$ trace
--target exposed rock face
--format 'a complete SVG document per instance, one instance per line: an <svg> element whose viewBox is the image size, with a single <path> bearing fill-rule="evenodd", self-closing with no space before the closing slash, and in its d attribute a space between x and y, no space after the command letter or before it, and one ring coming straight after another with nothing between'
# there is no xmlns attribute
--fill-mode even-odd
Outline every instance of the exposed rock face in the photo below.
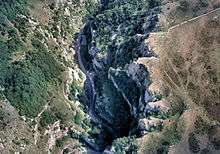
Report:
<svg viewBox="0 0 220 154"><path fill-rule="evenodd" d="M148 78L148 74L147 70L144 65L140 64L131 63L133 64L129 64L127 68L127 73L132 79L133 80L134 80L139 88L146 89L146 87L149 83Z"/></svg>
<svg viewBox="0 0 220 154"><path fill-rule="evenodd" d="M119 1L103 1L104 4L93 17L89 19L81 31L78 41L79 49L78 51L84 68L84 73L87 74L87 78L91 78L90 73L94 75L87 85L86 91L88 108L91 113L93 121L101 126L103 135L108 137L103 137L103 141L107 145L117 138L134 135L141 136L153 131L159 132L161 138L160 142L167 141L166 148L174 143L166 133L174 135L175 140L180 140L181 135L179 135L176 129L182 126L177 126L179 117L185 111L185 102L175 94L178 90L173 90L173 85L178 87L180 83L183 84L180 89L185 86L186 82L190 87L192 83L178 80L192 71L185 72L184 62L192 54L187 51L187 55L183 55L183 58L176 56L175 51L165 58L166 53L157 51L158 47L147 46L149 42L145 42L146 38L149 38L154 35L148 33L157 31L157 8L153 5L149 8L144 5L147 1L133 1L134 5L123 0ZM178 102L173 102L172 107L165 99ZM138 2L141 4L140 8L134 8ZM176 43L171 41L167 46L171 46ZM187 47L184 45L178 54ZM164 39L164 35L160 33L161 39ZM170 87L164 86L165 83L169 85L171 81ZM193 91L198 88L192 85ZM197 57L192 57L189 63ZM185 37L183 41L187 40L187 45L189 42ZM125 9L119 10L116 8L123 8ZM177 33L174 36L180 37ZM92 102L93 109L90 108ZM198 71L196 74L200 74ZM194 78L188 78L194 80ZM185 100L185 94L183 99ZM170 112L171 108L173 112ZM166 127L166 129L161 128Z"/></svg>
<svg viewBox="0 0 220 154"><path fill-rule="evenodd" d="M170 107L169 103L165 100L161 99L163 100L161 100L154 102L149 102L147 106L145 107L145 111L149 113L149 109L152 108L150 109L156 110L161 114L165 114L169 112L170 108Z"/></svg>
<svg viewBox="0 0 220 154"><path fill-rule="evenodd" d="M130 111L133 116L137 118L138 117L138 113L140 109L141 106L145 105L145 99L146 95L148 95L147 89L148 83L148 73L146 69L143 65L133 63L126 66L126 70L123 70L110 68L108 74L109 78L117 89L119 93L121 93L124 98L128 104L130 108Z"/></svg>
<svg viewBox="0 0 220 154"><path fill-rule="evenodd" d="M157 129L158 130L160 130L161 129L163 125L163 121L160 119L154 118L150 118L152 119L140 119L138 123L138 128L140 132L141 135L148 134L146 133L151 132Z"/></svg>
<svg viewBox="0 0 220 154"><path fill-rule="evenodd" d="M137 132L138 119L144 115L144 110L146 105L152 98L151 94L148 92L149 80L149 75L147 69L142 65L134 62L140 57L150 57L154 56L153 52L145 45L144 40L148 37L148 33L156 29L157 13L156 9L149 10L149 6L140 0L140 3L148 9L142 10L136 14L132 14L132 9L136 9L134 4L129 4L132 8L128 7L128 12L114 9L115 6L122 6L126 8L126 2L112 1L102 1L103 4L93 18L90 18L80 32L78 36L77 45L77 50L78 60L80 67L87 77L85 84L86 104L90 115L93 122L101 125L106 135L111 137L107 137L106 142L111 142L118 137L128 136L130 134ZM111 10L110 14L105 12Z"/></svg>
<svg viewBox="0 0 220 154"><path fill-rule="evenodd" d="M118 70L110 69L109 72L109 77L113 83L116 88L117 88L118 92L122 94L123 98L125 99L128 104L130 108L130 111L133 116L136 116L137 112L138 104L140 96L140 91L136 84L133 80L129 78L126 72L122 70Z"/></svg>

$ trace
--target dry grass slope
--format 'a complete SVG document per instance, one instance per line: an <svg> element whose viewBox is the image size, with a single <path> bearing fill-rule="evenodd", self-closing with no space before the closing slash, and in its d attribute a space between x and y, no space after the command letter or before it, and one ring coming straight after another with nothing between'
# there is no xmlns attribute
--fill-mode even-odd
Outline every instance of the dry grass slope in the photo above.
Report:
<svg viewBox="0 0 220 154"><path fill-rule="evenodd" d="M193 18L183 23L171 28L166 32L156 33L151 34L148 40L146 41L158 56L158 59L139 59L139 63L144 63L148 68L150 70L152 83L149 89L153 92L156 91L160 91L172 105L174 112L181 111L186 105L186 109L177 120L171 120L165 124L165 128L162 132L155 134L149 134L140 139L141 146L140 153L155 153L158 151L157 147L160 147L167 138L166 134L171 137L175 130L182 136L179 142L169 148L169 154L182 154L191 153L197 151L214 151L218 150L219 139L220 105L220 55L220 9L216 9L216 10L195 18ZM172 126L177 126L172 131Z"/></svg>

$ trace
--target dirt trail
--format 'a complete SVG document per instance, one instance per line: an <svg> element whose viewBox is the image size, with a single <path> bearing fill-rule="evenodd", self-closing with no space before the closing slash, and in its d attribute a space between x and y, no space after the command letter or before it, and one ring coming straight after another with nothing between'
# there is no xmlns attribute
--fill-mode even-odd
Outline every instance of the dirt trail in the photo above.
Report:
<svg viewBox="0 0 220 154"><path fill-rule="evenodd" d="M45 112L46 111L49 105L49 102L47 102L47 105L46 103L42 110L37 116L37 117L34 118L34 120L36 123L34 127L34 144L37 145L37 144L39 133L38 129L39 123L40 118L44 111Z"/></svg>
<svg viewBox="0 0 220 154"><path fill-rule="evenodd" d="M168 32L172 30L172 29L176 29L175 28L180 26L184 24L188 24L186 23L191 22L197 19L208 15L214 12L220 11L220 8L218 8L216 9L211 11L204 14L198 16L185 21L178 24L174 26L169 28L168 31Z"/></svg>

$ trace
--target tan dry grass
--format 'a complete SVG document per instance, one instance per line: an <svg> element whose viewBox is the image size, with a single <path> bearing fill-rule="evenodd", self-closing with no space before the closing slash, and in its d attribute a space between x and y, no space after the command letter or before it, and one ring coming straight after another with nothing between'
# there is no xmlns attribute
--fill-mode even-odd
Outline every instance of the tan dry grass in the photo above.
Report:
<svg viewBox="0 0 220 154"><path fill-rule="evenodd" d="M220 40L219 42L220 34L220 11L219 9L205 15L192 19L174 27L175 28L170 28L168 32L151 34L148 40L146 41L152 49L156 52L160 59L149 60L139 59L139 62L146 65L150 71L150 75L154 89L162 91L164 95L168 88L169 97L167 98L171 103L171 105L177 106L181 105L180 102L182 101L186 104L188 108L179 119L177 123L177 129L183 127L185 128L180 143L170 148L170 153L173 154L190 153L188 145L188 135L195 130L196 117L202 117L202 119L210 125L214 123L219 123L220 117L220 88L219 76L220 66ZM152 140L157 140L160 140L161 135L156 134L156 139L154 139L149 134L141 139L142 144L141 146L142 152L146 152L144 147L151 145ZM209 142L204 141L202 146L206 146L205 144ZM154 142L155 146L157 146L157 142Z"/></svg>

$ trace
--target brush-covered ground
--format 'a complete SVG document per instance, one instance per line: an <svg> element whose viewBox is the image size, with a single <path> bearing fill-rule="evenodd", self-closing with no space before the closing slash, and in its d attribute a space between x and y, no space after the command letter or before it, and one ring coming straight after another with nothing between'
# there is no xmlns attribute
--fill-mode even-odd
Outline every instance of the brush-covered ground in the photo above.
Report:
<svg viewBox="0 0 220 154"><path fill-rule="evenodd" d="M78 101L77 96L81 91L85 77L78 68L74 56L75 52L72 45L74 34L78 32L83 23L84 18L94 10L90 8L95 8L96 1L82 1L75 0L71 1L61 0L5 0L0 2L0 98L0 153L12 153L16 152L33 153L46 153L50 151L56 154L64 148L64 142L66 147L70 145L75 152L84 150L78 140L70 138L69 132L72 130L80 136L91 130L82 106Z"/></svg>

